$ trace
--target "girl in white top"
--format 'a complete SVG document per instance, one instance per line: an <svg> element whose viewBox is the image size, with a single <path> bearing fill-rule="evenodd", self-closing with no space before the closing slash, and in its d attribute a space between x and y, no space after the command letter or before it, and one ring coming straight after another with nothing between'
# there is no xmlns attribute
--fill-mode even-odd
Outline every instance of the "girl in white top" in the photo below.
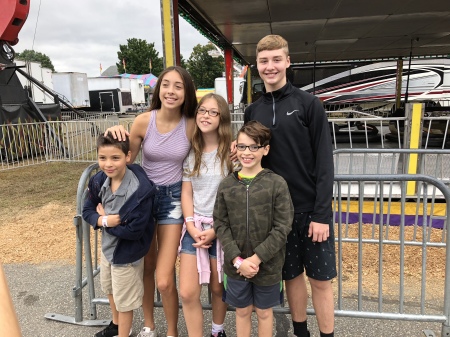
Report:
<svg viewBox="0 0 450 337"><path fill-rule="evenodd" d="M222 266L223 254L214 232L212 216L217 189L221 180L232 171L232 165L229 154L229 150L232 139L230 111L226 102L220 95L212 94L207 94L199 102L195 118L196 123L191 144L191 150L183 165L184 170L183 175L181 198L181 205L185 219L180 247L180 292L187 329L190 337L203 337L203 320L199 319L203 314L200 298L202 284L209 284L212 296L212 336L226 337L223 327L227 306L222 300ZM193 281L193 275L198 275L198 281Z"/></svg>

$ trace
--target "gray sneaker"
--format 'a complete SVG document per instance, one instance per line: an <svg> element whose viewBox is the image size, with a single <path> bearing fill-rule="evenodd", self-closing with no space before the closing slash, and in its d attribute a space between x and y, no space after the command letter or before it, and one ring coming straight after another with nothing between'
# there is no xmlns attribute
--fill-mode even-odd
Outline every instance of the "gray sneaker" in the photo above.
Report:
<svg viewBox="0 0 450 337"><path fill-rule="evenodd" d="M137 337L157 337L157 334L155 330L151 330L151 329L147 327L143 327L139 334L138 333Z"/></svg>

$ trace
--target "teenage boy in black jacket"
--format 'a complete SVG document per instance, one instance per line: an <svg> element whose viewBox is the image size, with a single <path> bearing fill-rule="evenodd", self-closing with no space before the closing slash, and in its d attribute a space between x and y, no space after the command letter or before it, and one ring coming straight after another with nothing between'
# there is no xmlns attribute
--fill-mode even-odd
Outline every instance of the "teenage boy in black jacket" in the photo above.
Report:
<svg viewBox="0 0 450 337"><path fill-rule="evenodd" d="M306 312L307 300L307 289L303 273L305 269L311 286L313 303L320 331L320 337L334 336L334 301L331 281L336 275L336 267L331 204L333 189L334 168L330 133L327 118L320 100L316 97L293 86L287 81L286 70L290 65L290 61L287 41L279 35L268 35L259 41L257 48L257 66L259 74L265 85L265 93L245 110L244 123L255 119L271 129L272 136L270 153L263 158L262 166L280 175L287 181L294 207L295 215L291 232L288 237L285 262L283 272L295 335L299 337L309 337Z"/></svg>

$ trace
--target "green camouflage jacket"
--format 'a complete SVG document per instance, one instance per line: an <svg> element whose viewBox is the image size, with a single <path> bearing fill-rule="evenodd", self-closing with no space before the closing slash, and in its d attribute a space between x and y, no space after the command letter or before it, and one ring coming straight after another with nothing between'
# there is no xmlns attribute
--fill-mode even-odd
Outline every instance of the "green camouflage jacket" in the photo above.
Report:
<svg viewBox="0 0 450 337"><path fill-rule="evenodd" d="M215 232L223 247L224 255L224 270L227 276L237 279L246 279L237 273L231 261L238 256L246 258L256 253L262 262L258 274L254 277L247 280L256 284L265 286L275 284L282 280L282 268L284 263L286 239L292 227L294 210L286 181L280 176L265 168L252 181L248 187L239 180L236 172L223 179L219 186L216 198L213 215Z"/></svg>

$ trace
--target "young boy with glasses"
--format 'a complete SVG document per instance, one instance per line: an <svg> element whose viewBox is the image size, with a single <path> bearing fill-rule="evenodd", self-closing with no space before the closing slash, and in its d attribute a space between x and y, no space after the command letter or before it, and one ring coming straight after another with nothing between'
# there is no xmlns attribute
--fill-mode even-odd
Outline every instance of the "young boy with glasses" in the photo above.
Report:
<svg viewBox="0 0 450 337"><path fill-rule="evenodd" d="M269 153L270 130L258 122L252 120L239 130L237 138L237 155L242 167L241 171L229 175L219 184L213 215L215 232L222 245L224 253L224 301L236 308L236 332L239 337L251 336L251 315L254 308L258 319L258 337L272 336L273 326L273 307L281 303L283 290L281 272L285 257L286 239L292 227L293 207L286 181L280 176L261 166L261 159Z"/></svg>

